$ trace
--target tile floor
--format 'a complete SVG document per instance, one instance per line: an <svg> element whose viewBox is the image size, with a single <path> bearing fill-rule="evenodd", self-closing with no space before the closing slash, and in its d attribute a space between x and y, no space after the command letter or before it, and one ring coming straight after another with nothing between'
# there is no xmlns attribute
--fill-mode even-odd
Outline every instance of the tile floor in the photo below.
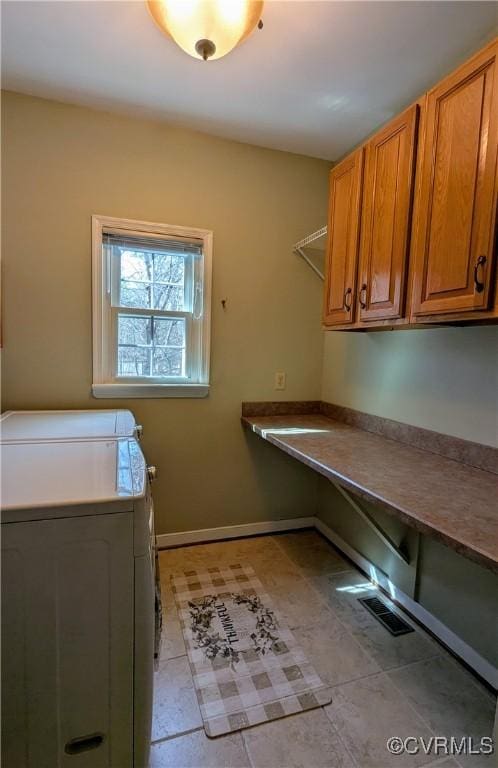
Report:
<svg viewBox="0 0 498 768"><path fill-rule="evenodd" d="M394 639L357 601L357 597L376 593L371 584L323 538L313 530L165 550L159 553L164 612L164 625L159 667L156 671L151 759L150 768L383 768L459 768L492 768L496 758L481 756L450 758L433 755L390 755L385 747L388 737L472 736L476 739L492 734L496 698L418 626L415 632ZM289 624L321 678L333 687L333 699L330 705L212 740L205 736L169 580L173 571L213 564L249 561L273 598L277 609Z"/></svg>

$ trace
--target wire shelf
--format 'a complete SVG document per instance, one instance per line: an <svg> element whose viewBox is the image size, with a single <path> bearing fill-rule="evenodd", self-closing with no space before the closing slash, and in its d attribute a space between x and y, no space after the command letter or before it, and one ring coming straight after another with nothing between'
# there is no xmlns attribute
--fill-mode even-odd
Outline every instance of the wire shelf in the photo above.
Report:
<svg viewBox="0 0 498 768"><path fill-rule="evenodd" d="M318 275L321 280L324 280L324 274L311 260L308 255L304 252L304 248L308 246L315 241L327 234L327 225L318 230L299 241L293 246L293 252L303 258L313 271Z"/></svg>

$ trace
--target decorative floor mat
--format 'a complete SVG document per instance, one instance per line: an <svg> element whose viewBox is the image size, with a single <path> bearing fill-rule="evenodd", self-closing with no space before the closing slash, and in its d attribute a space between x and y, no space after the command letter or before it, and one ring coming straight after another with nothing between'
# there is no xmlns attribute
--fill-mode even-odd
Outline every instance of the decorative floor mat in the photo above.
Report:
<svg viewBox="0 0 498 768"><path fill-rule="evenodd" d="M331 701L331 695L298 645L292 633L274 609L271 600L251 566L238 564L175 574L171 578L206 735L217 736L327 704Z"/></svg>

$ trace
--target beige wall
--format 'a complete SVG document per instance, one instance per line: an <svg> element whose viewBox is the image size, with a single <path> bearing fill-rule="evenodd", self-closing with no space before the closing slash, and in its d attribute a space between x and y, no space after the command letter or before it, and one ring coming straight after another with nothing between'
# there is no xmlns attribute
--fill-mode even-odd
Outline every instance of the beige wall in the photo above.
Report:
<svg viewBox="0 0 498 768"><path fill-rule="evenodd" d="M498 445L498 327L462 327L371 333L365 334L330 332L325 334L322 396L324 400L471 440ZM495 667L498 663L497 624L488 618L496 615L496 576L428 537L421 536L373 505L367 505L369 512L397 543L402 542L410 553L412 565L406 566L398 561L366 524L354 514L330 483L320 480L319 489L318 516L348 543L388 576L394 584L428 610Z"/></svg>
<svg viewBox="0 0 498 768"><path fill-rule="evenodd" d="M496 446L498 328L457 328L363 334L325 333L322 380L321 283L305 264L291 254L291 243L325 222L328 163L231 142L158 123L143 121L8 93L3 98L2 168L4 307L3 408L130 407L144 425L146 457L160 468L156 494L159 532L166 532L315 514L317 481L309 470L242 431L239 422L241 400L318 398ZM91 321L90 216L95 213L211 228L215 236L211 396L205 400L96 400L91 397ZM273 391L274 371L287 371L287 389L281 393ZM221 298L228 300L226 312L221 309Z"/></svg>
<svg viewBox="0 0 498 768"><path fill-rule="evenodd" d="M361 334L330 332L325 334L322 396L324 400L455 436L495 446L498 446L498 327L477 327L441 328Z"/></svg>
<svg viewBox="0 0 498 768"><path fill-rule="evenodd" d="M320 327L321 283L308 267L291 253L291 243L324 224L326 211L328 163L223 140L161 124L133 119L9 93L3 99L3 235L4 305L3 408L130 407L144 426L146 456L160 470L155 492L159 533L314 514L317 482L311 471L242 432L239 420L241 400L318 398L320 394L322 339ZM95 213L213 229L214 233L211 396L205 400L96 400L91 398L91 285L90 216ZM277 394L272 387L276 370L287 371L287 390ZM221 309L221 299L227 299L227 311Z"/></svg>

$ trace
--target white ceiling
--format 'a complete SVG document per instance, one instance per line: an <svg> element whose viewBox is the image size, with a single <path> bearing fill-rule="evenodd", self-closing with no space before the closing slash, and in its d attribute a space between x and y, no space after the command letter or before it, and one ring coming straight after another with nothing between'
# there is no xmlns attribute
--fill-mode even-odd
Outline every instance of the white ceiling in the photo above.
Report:
<svg viewBox="0 0 498 768"><path fill-rule="evenodd" d="M156 28L143 1L31 2L3 0L2 5L2 87L53 99L167 120L227 138L335 160L415 98L498 31L498 4L494 2L430 2L331 2L267 0L263 14L264 26L224 59L204 63L189 57Z"/></svg>

